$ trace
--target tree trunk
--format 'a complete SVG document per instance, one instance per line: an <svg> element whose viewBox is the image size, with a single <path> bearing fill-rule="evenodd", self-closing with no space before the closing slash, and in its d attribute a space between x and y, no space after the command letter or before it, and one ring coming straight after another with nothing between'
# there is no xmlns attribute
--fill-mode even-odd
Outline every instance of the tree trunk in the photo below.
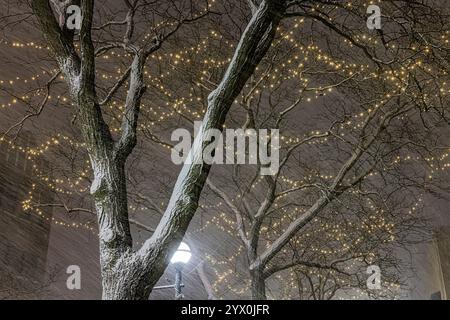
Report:
<svg viewBox="0 0 450 320"><path fill-rule="evenodd" d="M133 258L132 249L132 239L127 218L128 214L127 207L127 195L123 162L117 161L112 154L105 154L101 160L91 158L91 163L94 170L94 180L91 187L91 193L94 199L97 214L99 229L99 240L100 262L103 292L103 299L111 300L120 299L130 299L149 298L138 294L133 287L139 278L139 271L142 270Z"/></svg>
<svg viewBox="0 0 450 320"><path fill-rule="evenodd" d="M148 282L145 276L144 268L136 260L134 264L126 261L126 257L118 260L116 264L102 265L102 288L103 286L102 297L103 300L148 300L152 288L154 284L150 285L143 285Z"/></svg>
<svg viewBox="0 0 450 320"><path fill-rule="evenodd" d="M251 280L251 291L252 299L255 300L267 300L266 293L265 280L261 271L259 270L254 270L250 272Z"/></svg>
<svg viewBox="0 0 450 320"><path fill-rule="evenodd" d="M113 151L104 153L101 157L91 157L91 164L94 171L94 180L91 187L91 194L94 199L98 219L99 231L100 262L102 281L102 300L148 300L151 290L159 278L159 274L155 271L162 267L154 263L145 264L155 256L151 255L146 261L143 256L137 254L133 251L132 240L128 220L127 188L124 164L125 160Z"/></svg>

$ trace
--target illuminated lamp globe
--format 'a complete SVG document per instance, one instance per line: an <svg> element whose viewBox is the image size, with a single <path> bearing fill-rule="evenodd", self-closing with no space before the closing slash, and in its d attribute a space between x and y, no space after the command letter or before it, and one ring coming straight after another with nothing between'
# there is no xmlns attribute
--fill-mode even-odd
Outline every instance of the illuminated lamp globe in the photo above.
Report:
<svg viewBox="0 0 450 320"><path fill-rule="evenodd" d="M192 255L191 252L190 248L186 243L182 242L181 242L176 252L175 253L172 257L170 261L173 264L184 264L188 263Z"/></svg>

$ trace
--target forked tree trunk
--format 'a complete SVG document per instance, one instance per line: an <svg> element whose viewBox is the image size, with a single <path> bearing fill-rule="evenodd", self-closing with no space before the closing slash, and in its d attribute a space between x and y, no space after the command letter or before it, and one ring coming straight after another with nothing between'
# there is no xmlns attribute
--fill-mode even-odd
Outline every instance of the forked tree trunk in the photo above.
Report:
<svg viewBox="0 0 450 320"><path fill-rule="evenodd" d="M112 154L104 154L101 160L97 159L91 159L91 163L94 170L95 179L91 187L91 193L94 199L98 218L99 230L100 263L102 279L102 298L108 300L147 300L155 281L148 273L140 256L135 254L132 249L132 239L127 218L127 190L123 160L119 159Z"/></svg>

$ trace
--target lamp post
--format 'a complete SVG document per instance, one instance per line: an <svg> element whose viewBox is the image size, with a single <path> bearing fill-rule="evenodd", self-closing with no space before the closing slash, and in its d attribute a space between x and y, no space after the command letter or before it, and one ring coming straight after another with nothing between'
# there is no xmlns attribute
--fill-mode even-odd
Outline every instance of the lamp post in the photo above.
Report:
<svg viewBox="0 0 450 320"><path fill-rule="evenodd" d="M154 290L173 288L175 289L175 299L180 300L183 298L182 289L185 286L182 282L182 270L185 264L188 263L192 255L190 248L185 242L181 242L177 250L172 257L170 261L174 266L176 272L175 277L175 281L174 285L162 286L158 287L154 287Z"/></svg>

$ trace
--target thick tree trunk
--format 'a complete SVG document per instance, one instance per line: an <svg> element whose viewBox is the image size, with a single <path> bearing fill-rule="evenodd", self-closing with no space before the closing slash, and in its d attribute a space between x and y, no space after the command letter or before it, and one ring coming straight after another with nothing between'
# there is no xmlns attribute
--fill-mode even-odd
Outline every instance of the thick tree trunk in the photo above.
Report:
<svg viewBox="0 0 450 320"><path fill-rule="evenodd" d="M94 180L91 187L91 194L95 203L99 228L99 244L102 285L102 300L148 300L151 290L159 278L158 273L152 272L161 266L150 263L150 268L142 256L133 251L131 235L128 220L128 209L126 180L124 164L125 160L113 150L107 151L100 157L91 156L91 163L94 173ZM148 259L154 258L152 254Z"/></svg>
<svg viewBox="0 0 450 320"><path fill-rule="evenodd" d="M133 281L127 273L131 263L126 263L125 257L129 254L131 257L132 240L128 224L126 219L127 215L127 198L124 170L122 166L117 164L109 154L100 161L92 158L91 163L94 170L95 179L91 187L91 193L94 199L98 219L99 233L100 264L102 277L103 293L103 299L129 299L133 297L131 285Z"/></svg>
<svg viewBox="0 0 450 320"><path fill-rule="evenodd" d="M102 300L148 300L149 293L144 290L138 291L135 284L139 282L139 278L137 274L134 278L128 273L134 269L131 267L127 267L123 264L116 266L102 266Z"/></svg>
<svg viewBox="0 0 450 320"><path fill-rule="evenodd" d="M251 280L251 295L253 300L265 300L267 299L266 295L266 291L265 280L261 271L259 270L253 270L250 272Z"/></svg>
<svg viewBox="0 0 450 320"><path fill-rule="evenodd" d="M125 254L125 256L112 263L102 265L102 288L103 286L102 297L103 300L148 300L152 288L154 284L148 286L148 278L151 278L144 271L145 269L141 263L141 262L134 259L130 251L130 254Z"/></svg>

